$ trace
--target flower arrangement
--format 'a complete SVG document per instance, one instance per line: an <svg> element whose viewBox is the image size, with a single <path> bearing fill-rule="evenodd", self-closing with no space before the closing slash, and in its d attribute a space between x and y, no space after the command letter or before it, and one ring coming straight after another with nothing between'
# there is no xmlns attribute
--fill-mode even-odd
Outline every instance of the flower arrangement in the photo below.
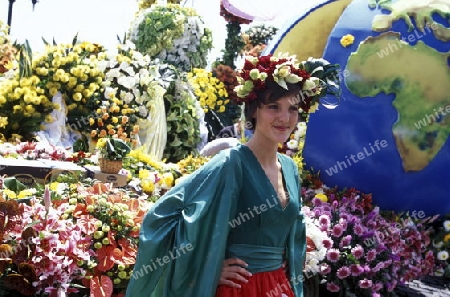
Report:
<svg viewBox="0 0 450 297"><path fill-rule="evenodd" d="M100 153L100 157L104 159L113 161L122 160L130 153L131 149L128 143L121 139L112 137L105 137L99 139L96 146Z"/></svg>
<svg viewBox="0 0 450 297"><path fill-rule="evenodd" d="M207 57L208 53L212 47L212 34L210 30L206 28L204 22L194 9L190 8L184 8L177 4L168 4L164 6L160 5L154 5L147 9L140 11L130 30L130 40L136 44L137 50L154 58L158 58L165 62L172 64L186 71L196 68L205 68L207 64Z"/></svg>
<svg viewBox="0 0 450 297"><path fill-rule="evenodd" d="M101 55L98 62L98 68L105 76L102 82L102 91L101 95L98 99L91 103L91 112L88 116L83 127L86 131L90 131L90 137L94 140L108 135L119 138L137 144L136 136L139 131L138 119L147 119L151 106L151 102L156 93L165 93L158 80L159 74L158 66L151 63L150 57L135 50L134 44L127 42L118 46L118 54L109 56Z"/></svg>
<svg viewBox="0 0 450 297"><path fill-rule="evenodd" d="M206 114L210 110L215 111L221 113L225 111L225 106L229 103L228 94L226 89L224 83L212 75L212 72L202 69L198 68L194 68L191 72L187 73L188 81L193 89L193 92L199 101Z"/></svg>
<svg viewBox="0 0 450 297"><path fill-rule="evenodd" d="M72 44L61 44L51 45L47 43L44 54L36 54L33 58L32 71L40 81L40 86L44 92L43 94L48 98L52 98L59 92L62 94L64 103L67 107L67 112L68 124L75 129L82 130L82 126L79 122L87 116L90 111L91 107L90 103L100 97L101 86L104 76L103 72L97 67L98 57L104 54L105 50L103 46L89 42L78 42L76 35Z"/></svg>
<svg viewBox="0 0 450 297"><path fill-rule="evenodd" d="M179 176L178 170L175 166L156 160L149 155L145 153L142 148L135 149L131 151L127 159L124 163L124 168L130 172L131 178L128 184L131 187L149 196L148 201L157 201L166 191L172 187L177 176Z"/></svg>
<svg viewBox="0 0 450 297"><path fill-rule="evenodd" d="M123 190L112 189L99 182L67 185L61 187L59 182L53 182L47 189L44 199L32 199L30 205L13 203L16 201L0 202L4 204L9 203L9 208L1 207L2 218L9 218L2 225L2 232L8 232L8 237L2 236L2 255L10 255L8 265L2 265L3 269L1 279L7 294L19 293L29 296L36 294L47 294L51 296L62 296L59 294L74 293L80 290L89 292L90 296L99 297L111 297L123 292L130 277L136 255L140 224L145 213L151 204L142 199L130 199L130 193Z"/></svg>
<svg viewBox="0 0 450 297"><path fill-rule="evenodd" d="M279 29L275 27L270 25L260 24L258 25L252 26L243 33L244 34L248 36L250 45L252 46L256 46L262 44L268 44L269 41L274 37L278 30Z"/></svg>
<svg viewBox="0 0 450 297"><path fill-rule="evenodd" d="M35 132L41 130L41 123L46 122L52 122L52 118L48 116L52 110L59 107L52 103L45 94L43 83L37 76L19 78L17 73L17 77L0 81L0 133L2 139L15 140L16 138L24 140L33 140Z"/></svg>
<svg viewBox="0 0 450 297"><path fill-rule="evenodd" d="M398 284L413 280L429 274L432 270L434 265L434 257L429 247L430 241L428 228L421 222L415 222L408 217L404 218L388 219L381 215L379 208L372 205L371 196L352 189L341 191L341 192L323 187L319 189L303 189L303 195L313 214L313 218L318 220L319 228L330 236L333 244L328 250L325 259L320 265L319 273L328 290L332 292L345 292L359 296L389 296Z"/></svg>
<svg viewBox="0 0 450 297"><path fill-rule="evenodd" d="M436 256L436 262L435 275L450 278L450 216L447 216L447 219L443 220L435 229L433 242L432 242L435 258Z"/></svg>
<svg viewBox="0 0 450 297"><path fill-rule="evenodd" d="M337 96L340 94L339 77L337 72L339 67L338 65L333 65L322 59L311 59L298 63L295 56L290 56L286 53L279 53L278 56L269 55L258 57L248 57L243 67L239 72L238 80L239 84L235 89L240 102L247 102L257 99L257 92L264 90L266 86L266 80L273 80L282 87L287 88L286 83L296 84L299 83L303 89L299 95L300 107L306 114L312 105L316 104L320 98L330 93Z"/></svg>
<svg viewBox="0 0 450 297"><path fill-rule="evenodd" d="M332 247L333 243L331 239L328 235L326 230L321 230L319 227L319 223L317 218L315 218L315 214L311 211L309 207L303 205L302 212L304 216L307 242L307 249L306 253L304 273L308 276L320 273L320 266L323 261L324 260L328 250Z"/></svg>

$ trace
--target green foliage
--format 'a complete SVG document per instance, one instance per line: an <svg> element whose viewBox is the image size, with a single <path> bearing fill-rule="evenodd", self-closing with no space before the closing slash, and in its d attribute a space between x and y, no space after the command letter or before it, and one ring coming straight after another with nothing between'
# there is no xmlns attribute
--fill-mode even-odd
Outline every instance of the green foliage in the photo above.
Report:
<svg viewBox="0 0 450 297"><path fill-rule="evenodd" d="M180 81L181 85L185 85L186 89L177 90L174 83L165 96L165 101L167 113L167 142L163 157L169 162L175 163L183 159L192 154L200 140L199 120L197 110L197 108L200 108L196 99L187 91L187 83L183 81Z"/></svg>
<svg viewBox="0 0 450 297"><path fill-rule="evenodd" d="M225 49L221 51L223 52L223 57L221 62L219 63L230 66L233 69L237 69L234 63L239 52L241 52L245 45L245 43L241 35L241 24L238 22L230 22L226 24L227 32L227 38L225 44Z"/></svg>

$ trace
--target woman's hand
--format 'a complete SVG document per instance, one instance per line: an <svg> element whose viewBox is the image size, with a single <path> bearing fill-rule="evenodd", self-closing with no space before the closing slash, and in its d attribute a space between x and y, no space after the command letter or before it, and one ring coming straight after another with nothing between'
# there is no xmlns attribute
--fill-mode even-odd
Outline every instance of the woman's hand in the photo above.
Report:
<svg viewBox="0 0 450 297"><path fill-rule="evenodd" d="M249 282L246 277L250 277L253 275L249 271L242 267L248 267L247 263L237 258L230 258L225 260L224 260L221 272L220 278L219 285L226 285L235 288L241 288L241 285L234 281L239 281L245 283Z"/></svg>

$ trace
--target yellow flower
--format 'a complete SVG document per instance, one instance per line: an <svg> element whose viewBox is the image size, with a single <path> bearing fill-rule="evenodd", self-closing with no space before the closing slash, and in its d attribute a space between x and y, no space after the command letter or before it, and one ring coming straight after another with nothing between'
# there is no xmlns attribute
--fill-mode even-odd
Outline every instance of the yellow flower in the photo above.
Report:
<svg viewBox="0 0 450 297"><path fill-rule="evenodd" d="M443 240L446 244L449 240L450 242L450 234L448 234L444 236Z"/></svg>
<svg viewBox="0 0 450 297"><path fill-rule="evenodd" d="M98 140L96 146L99 149L103 148L104 147L105 147L107 140L106 138L101 138L99 139Z"/></svg>
<svg viewBox="0 0 450 297"><path fill-rule="evenodd" d="M348 35L344 35L341 39L340 42L343 47L348 47L348 46L353 44L354 43L354 39L355 39L353 35L349 34L346 34Z"/></svg>
<svg viewBox="0 0 450 297"><path fill-rule="evenodd" d="M0 117L0 128L5 128L8 124L8 118L6 117Z"/></svg>
<svg viewBox="0 0 450 297"><path fill-rule="evenodd" d="M328 200L327 196L326 195L322 193L319 193L315 195L315 198L317 198L321 200L323 202L327 202Z"/></svg>
<svg viewBox="0 0 450 297"><path fill-rule="evenodd" d="M154 183L148 180L143 180L141 183L142 188L145 193L149 194L153 192L155 188L155 187Z"/></svg>
<svg viewBox="0 0 450 297"><path fill-rule="evenodd" d="M174 179L173 175L171 174L173 173L168 172L163 174L162 175L161 180L159 181L161 181L166 185L170 187L171 186L172 186Z"/></svg>

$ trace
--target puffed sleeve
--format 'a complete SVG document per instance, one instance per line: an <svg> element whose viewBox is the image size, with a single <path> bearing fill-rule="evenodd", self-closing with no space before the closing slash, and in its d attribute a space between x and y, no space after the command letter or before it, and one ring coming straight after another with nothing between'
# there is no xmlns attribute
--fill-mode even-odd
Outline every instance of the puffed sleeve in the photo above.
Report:
<svg viewBox="0 0 450 297"><path fill-rule="evenodd" d="M227 238L229 230L229 220L234 216L236 209L236 201L242 185L242 171L239 152L232 149L221 152L195 172L185 178L170 190L153 205L146 215L141 226L139 246L136 262L126 293L126 297L176 297L180 296L213 297L217 287L224 258Z"/></svg>
<svg viewBox="0 0 450 297"><path fill-rule="evenodd" d="M291 285L296 297L303 297L303 279L304 281L303 270L306 253L306 230L302 212L301 211L302 205L300 180L296 164L292 160L292 182L295 186L291 193L297 193L298 197L293 197L295 202L298 202L298 213L296 222L291 228L287 244L289 267Z"/></svg>

